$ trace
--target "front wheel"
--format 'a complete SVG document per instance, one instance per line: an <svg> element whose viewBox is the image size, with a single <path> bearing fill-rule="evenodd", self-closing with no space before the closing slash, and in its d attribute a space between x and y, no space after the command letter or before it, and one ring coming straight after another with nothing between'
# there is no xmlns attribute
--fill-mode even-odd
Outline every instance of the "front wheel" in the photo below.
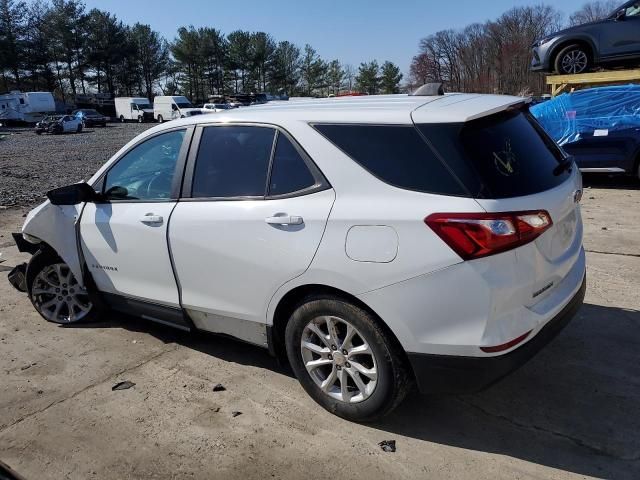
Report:
<svg viewBox="0 0 640 480"><path fill-rule="evenodd" d="M164 120L163 119L162 115L158 115L157 119L158 123L163 123Z"/></svg>
<svg viewBox="0 0 640 480"><path fill-rule="evenodd" d="M123 115L122 114L119 118L121 123L125 123L125 119Z"/></svg>
<svg viewBox="0 0 640 480"><path fill-rule="evenodd" d="M144 117L140 116L138 118L138 123L143 123L143 118Z"/></svg>
<svg viewBox="0 0 640 480"><path fill-rule="evenodd" d="M591 67L591 59L589 53L584 46L577 45L569 45L561 50L556 57L555 62L555 69L558 74L578 74L587 72Z"/></svg>
<svg viewBox="0 0 640 480"><path fill-rule="evenodd" d="M298 306L288 322L285 333L287 356L296 376L307 393L326 410L348 420L363 422L374 421L390 412L403 400L411 385L409 372L400 349L383 329L372 314L358 306L336 297L322 296L309 298Z"/></svg>
<svg viewBox="0 0 640 480"><path fill-rule="evenodd" d="M27 284L31 302L40 315L47 321L60 324L67 324L95 320L98 316L98 310L91 300L86 289L79 285L68 265L57 256L47 251L39 251L32 258L27 267Z"/></svg>

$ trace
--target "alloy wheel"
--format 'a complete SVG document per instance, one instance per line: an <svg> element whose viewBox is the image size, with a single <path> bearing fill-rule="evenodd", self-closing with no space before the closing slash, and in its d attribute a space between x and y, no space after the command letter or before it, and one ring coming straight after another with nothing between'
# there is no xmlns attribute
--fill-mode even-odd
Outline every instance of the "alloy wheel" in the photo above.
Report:
<svg viewBox="0 0 640 480"><path fill-rule="evenodd" d="M334 316L321 316L314 319L306 325L303 331L300 345L303 362L307 371L314 382L325 394L337 400L352 404L362 402L371 396L376 388L378 377L378 363L370 346L364 337L354 326L344 319Z"/></svg>
<svg viewBox="0 0 640 480"><path fill-rule="evenodd" d="M575 74L582 73L586 68L588 64L588 60L587 55L584 51L580 50L571 50L565 54L562 58L562 69L564 73L571 74Z"/></svg>
<svg viewBox="0 0 640 480"><path fill-rule="evenodd" d="M73 323L81 320L88 315L93 306L85 288L79 285L67 264L57 263L48 266L38 273L34 280L31 293L35 307L47 320L57 323Z"/></svg>

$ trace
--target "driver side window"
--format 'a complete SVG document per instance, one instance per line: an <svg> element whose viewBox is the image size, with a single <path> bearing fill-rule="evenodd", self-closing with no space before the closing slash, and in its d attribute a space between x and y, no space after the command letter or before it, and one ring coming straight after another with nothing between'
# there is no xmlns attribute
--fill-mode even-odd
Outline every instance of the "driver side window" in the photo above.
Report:
<svg viewBox="0 0 640 480"><path fill-rule="evenodd" d="M638 2L626 8L626 12L625 13L626 17L631 17L640 16L640 2Z"/></svg>
<svg viewBox="0 0 640 480"><path fill-rule="evenodd" d="M124 155L107 173L104 184L103 193L108 200L167 200L171 198L171 189L177 162L186 130L180 130L158 135L138 145Z"/></svg>

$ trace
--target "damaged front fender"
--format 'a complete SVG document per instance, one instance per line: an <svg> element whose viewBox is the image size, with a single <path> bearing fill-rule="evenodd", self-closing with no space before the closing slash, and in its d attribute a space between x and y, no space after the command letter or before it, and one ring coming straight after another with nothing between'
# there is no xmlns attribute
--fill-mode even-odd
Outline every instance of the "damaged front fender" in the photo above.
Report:
<svg viewBox="0 0 640 480"><path fill-rule="evenodd" d="M83 208L83 204L75 205L56 206L47 201L34 209L28 214L22 229L22 233L38 239L46 244L56 252L68 266L79 283L84 286L80 256L78 249L77 225Z"/></svg>

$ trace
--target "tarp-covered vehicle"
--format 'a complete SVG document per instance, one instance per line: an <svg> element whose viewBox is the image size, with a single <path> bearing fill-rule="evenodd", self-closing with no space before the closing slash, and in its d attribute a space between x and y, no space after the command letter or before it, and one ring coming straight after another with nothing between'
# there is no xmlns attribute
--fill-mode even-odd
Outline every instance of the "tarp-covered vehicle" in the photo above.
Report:
<svg viewBox="0 0 640 480"><path fill-rule="evenodd" d="M533 106L531 112L556 142L569 154L573 156L580 169L584 172L625 173L640 176L640 85L626 85L588 89L561 95L549 101Z"/></svg>

